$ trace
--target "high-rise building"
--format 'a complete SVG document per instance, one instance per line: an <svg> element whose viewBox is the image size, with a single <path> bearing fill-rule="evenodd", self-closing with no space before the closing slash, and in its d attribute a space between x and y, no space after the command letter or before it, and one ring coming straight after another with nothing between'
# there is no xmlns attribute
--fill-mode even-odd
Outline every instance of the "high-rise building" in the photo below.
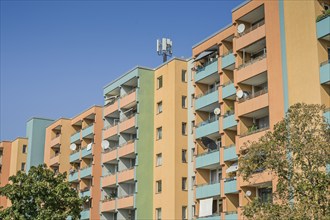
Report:
<svg viewBox="0 0 330 220"><path fill-rule="evenodd" d="M256 141L282 119L289 106L299 102L330 105L330 72L329 65L330 43L329 16L324 14L325 10L329 9L329 1L310 1L306 2L288 1L247 1L232 10L232 23L193 47L193 57L195 61L195 112L196 116L195 143L195 151L197 155L195 160L196 182L196 217L202 219L241 219L242 209L251 199L257 197L262 201L266 201L271 198L276 182L276 177L259 168L249 181L244 181L237 173L238 165L237 161L246 141ZM325 116L330 116L326 111Z"/></svg>

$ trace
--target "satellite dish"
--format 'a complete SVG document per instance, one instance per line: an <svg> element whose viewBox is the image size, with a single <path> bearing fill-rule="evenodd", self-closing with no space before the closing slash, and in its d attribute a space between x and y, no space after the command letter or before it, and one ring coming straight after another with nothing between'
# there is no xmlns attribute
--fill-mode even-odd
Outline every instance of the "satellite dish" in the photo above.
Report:
<svg viewBox="0 0 330 220"><path fill-rule="evenodd" d="M76 150L77 147L76 144L75 145L74 143L70 145L70 149L73 151Z"/></svg>
<svg viewBox="0 0 330 220"><path fill-rule="evenodd" d="M239 24L237 28L237 32L240 34L244 32L245 28L245 26L242 22L242 24Z"/></svg>
<svg viewBox="0 0 330 220"><path fill-rule="evenodd" d="M104 150L109 148L109 142L107 140L103 140L101 144L101 145Z"/></svg>
<svg viewBox="0 0 330 220"><path fill-rule="evenodd" d="M215 108L214 110L214 114L217 115L219 115L221 112L220 108Z"/></svg>
<svg viewBox="0 0 330 220"><path fill-rule="evenodd" d="M91 150L92 147L92 143L90 143L88 144L86 150L87 148L87 151Z"/></svg>
<svg viewBox="0 0 330 220"><path fill-rule="evenodd" d="M249 191L246 191L245 195L248 197L250 197L252 193L250 192L252 191L247 190Z"/></svg>
<svg viewBox="0 0 330 220"><path fill-rule="evenodd" d="M243 97L244 93L242 90L238 90L236 93L236 95L239 99Z"/></svg>

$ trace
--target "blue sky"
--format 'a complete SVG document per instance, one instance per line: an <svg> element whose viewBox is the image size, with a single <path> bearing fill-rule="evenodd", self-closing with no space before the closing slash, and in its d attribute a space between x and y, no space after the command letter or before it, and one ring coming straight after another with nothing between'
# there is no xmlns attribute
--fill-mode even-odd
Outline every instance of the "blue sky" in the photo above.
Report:
<svg viewBox="0 0 330 220"><path fill-rule="evenodd" d="M103 103L102 91L104 86L128 70L138 65L150 67L157 67L163 60L156 54L156 38L169 37L173 42L173 54L177 57L190 57L192 46L217 31L231 22L231 10L244 0L216 1L67 1L7 1L1 0L1 36L0 127L0 140L9 140L14 139L18 136L25 136L25 128L27 120L34 116L56 119L60 117L72 117L93 105Z"/></svg>

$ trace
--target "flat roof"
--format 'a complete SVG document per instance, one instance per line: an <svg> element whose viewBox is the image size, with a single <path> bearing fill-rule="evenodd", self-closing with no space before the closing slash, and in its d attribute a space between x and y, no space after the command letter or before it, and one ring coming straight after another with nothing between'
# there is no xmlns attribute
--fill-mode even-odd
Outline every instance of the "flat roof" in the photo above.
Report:
<svg viewBox="0 0 330 220"><path fill-rule="evenodd" d="M34 119L43 120L44 120L47 121L45 120L51 121L55 121L52 119L39 117L32 117L26 121L28 122Z"/></svg>
<svg viewBox="0 0 330 220"><path fill-rule="evenodd" d="M73 117L72 117L71 121L72 120L82 114L95 107L99 107L103 108L103 106L94 104L95 105L93 105L85 110L84 110L78 114L77 114Z"/></svg>

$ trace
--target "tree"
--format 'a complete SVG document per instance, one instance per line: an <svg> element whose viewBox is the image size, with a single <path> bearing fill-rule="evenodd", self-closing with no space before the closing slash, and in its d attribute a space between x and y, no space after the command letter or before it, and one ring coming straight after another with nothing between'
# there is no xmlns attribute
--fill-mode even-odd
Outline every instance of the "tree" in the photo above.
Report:
<svg viewBox="0 0 330 220"><path fill-rule="evenodd" d="M0 219L24 219L28 220L33 219L33 220L38 219L42 220L51 219L66 219L69 215L74 219L78 219L82 210L82 203L88 198L79 198L78 194L70 185L66 180L66 173L62 174L60 173L56 174L52 170L47 169L46 165L40 165L37 167L32 167L27 174L20 171L14 176L9 177L10 183L5 186L0 188L0 195L5 196L11 201L12 205L5 209L0 211Z"/></svg>
<svg viewBox="0 0 330 220"><path fill-rule="evenodd" d="M249 180L256 171L262 169L275 175L278 179L272 201L264 203L257 199L252 200L243 210L243 214L249 219L330 219L330 174L326 170L326 164L330 164L330 125L322 115L325 107L319 105L298 103L290 107L284 119L275 125L272 132L268 132L256 142L249 142L245 144L241 151L241 156L239 160L239 173L245 180Z"/></svg>

